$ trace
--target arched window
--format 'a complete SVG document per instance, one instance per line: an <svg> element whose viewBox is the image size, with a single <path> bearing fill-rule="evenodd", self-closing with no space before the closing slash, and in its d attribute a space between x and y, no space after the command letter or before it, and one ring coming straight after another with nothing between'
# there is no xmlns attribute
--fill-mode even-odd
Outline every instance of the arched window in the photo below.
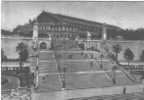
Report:
<svg viewBox="0 0 144 100"><path fill-rule="evenodd" d="M66 28L67 33L69 30L67 25Z"/></svg>
<svg viewBox="0 0 144 100"><path fill-rule="evenodd" d="M62 27L62 31L65 31L65 26L63 25Z"/></svg>
<svg viewBox="0 0 144 100"><path fill-rule="evenodd" d="M51 31L55 30L54 29L54 26L52 24L51 26Z"/></svg>
<svg viewBox="0 0 144 100"><path fill-rule="evenodd" d="M41 42L40 45L40 49L47 49L47 44L45 42Z"/></svg>

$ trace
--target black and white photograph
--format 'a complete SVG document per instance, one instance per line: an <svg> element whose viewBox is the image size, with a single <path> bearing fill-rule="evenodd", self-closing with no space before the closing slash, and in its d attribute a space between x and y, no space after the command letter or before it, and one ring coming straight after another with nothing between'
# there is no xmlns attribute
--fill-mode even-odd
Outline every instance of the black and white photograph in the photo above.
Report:
<svg viewBox="0 0 144 100"><path fill-rule="evenodd" d="M1 3L1 100L144 100L144 1L75 1L42 1L38 0L34 1L17 1L9 0L11 1L2 0Z"/></svg>

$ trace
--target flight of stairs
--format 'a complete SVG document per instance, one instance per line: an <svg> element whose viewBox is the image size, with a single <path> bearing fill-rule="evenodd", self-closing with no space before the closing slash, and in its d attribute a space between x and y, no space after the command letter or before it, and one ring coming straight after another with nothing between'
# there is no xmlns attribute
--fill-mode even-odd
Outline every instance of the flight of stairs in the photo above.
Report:
<svg viewBox="0 0 144 100"><path fill-rule="evenodd" d="M104 61L102 62L103 66L102 70L100 67L101 62L95 60L101 59L97 58L100 56L100 53L95 54L95 57L91 57L90 55L94 53L88 52L83 52L76 46L76 42L75 42L71 40L66 40L64 41L54 41L54 45L55 43L53 50L46 51L44 50L39 52L39 65L38 63L39 70L39 74L41 74L39 78L39 89L40 87L41 91L56 90L61 90L63 87L63 83L65 83L65 88L67 89L71 89L90 88L97 88L110 86L117 85L124 85L131 84L135 83L131 80L133 80L128 72L121 68L118 70L122 72L116 72L115 75L116 84L113 84L112 80L113 76L112 70L111 72L107 72L107 71L112 69L113 65L111 62ZM99 71L104 71L103 73L99 73Z"/></svg>

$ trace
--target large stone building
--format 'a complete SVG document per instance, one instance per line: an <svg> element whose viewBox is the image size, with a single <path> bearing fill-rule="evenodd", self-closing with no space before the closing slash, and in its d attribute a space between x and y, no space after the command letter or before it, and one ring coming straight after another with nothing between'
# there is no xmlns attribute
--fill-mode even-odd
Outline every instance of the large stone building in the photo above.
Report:
<svg viewBox="0 0 144 100"><path fill-rule="evenodd" d="M53 39L53 42L57 40L75 40L79 42L80 43L84 43L85 49L93 48L93 47L101 49L100 48L101 40L107 40L107 44L112 46L112 45L116 44L120 44L122 47L122 51L119 56L119 59L123 61L125 60L124 57L124 53L125 49L129 48L133 51L135 56L134 59L135 61L139 61L140 60L140 56L142 53L144 49L144 42L142 41L138 41L120 40L108 40L112 37L109 36L109 31L111 30L118 31L122 30L122 29L116 26L110 25L103 23L99 23L91 21L81 19L64 15L46 12L47 11L40 12L42 13L38 15L34 21L21 27L16 30L16 32L26 34L32 34L33 32L37 34L38 36L39 44L45 44L47 45L47 49L50 48L50 47L52 43L51 42ZM4 45L2 45L4 49L6 48L9 49L9 46L5 47L8 43L4 42L7 40L2 40ZM53 45L55 45L59 43L61 44L60 42L53 43ZM37 26L37 29L33 29L33 26ZM8 53L13 55L16 53ZM33 38L27 38L29 40ZM10 51L11 50L4 50L6 51ZM12 49L13 50L12 52L16 51ZM15 39L14 42L16 42Z"/></svg>
<svg viewBox="0 0 144 100"><path fill-rule="evenodd" d="M61 90L61 88L71 89L84 88L98 87L113 86L110 78L108 79L105 74L94 73L92 74L85 73L79 74L80 71L85 72L103 70L108 70L113 68L112 63L104 56L102 59L101 54L105 53L103 45L106 45L110 50L114 44L119 44L122 46L122 50L119 56L119 61L124 61L123 53L125 49L129 48L133 51L135 56L134 61L138 61L142 51L144 50L144 41L139 41L109 40L108 34L108 30L113 30L118 31L123 29L116 26L110 25L103 23L99 23L63 15L51 13L43 11L35 20L30 23L20 27L14 32L29 34L33 33L33 37L25 38L27 37L19 38L21 37L16 38L12 37L13 38L6 37L8 38L2 38L2 49L3 47L5 52L9 57L13 57L17 58L18 56L15 50L17 43L23 41L28 45L30 54L30 58L32 69L35 74L35 84L39 89L43 91L54 90ZM134 84L124 74L118 73L117 78L118 85ZM12 41L14 42L14 45L9 46ZM65 82L65 86L63 86L64 84Z"/></svg>
<svg viewBox="0 0 144 100"><path fill-rule="evenodd" d="M51 89L54 90L60 90L61 88L72 89L83 88L96 87L100 87L111 86L111 83L109 83L104 74L97 74L88 75L84 74L84 75L79 74L79 72L84 71L97 71L102 69L104 70L108 70L112 69L113 65L105 56L106 51L105 53L104 46L106 45L108 49L111 49L113 45L118 44L122 45L123 50L124 49L126 48L125 44L130 42L130 46L126 47L128 48L132 48L137 55L137 49L136 49L132 46L131 45L132 42L128 41L123 42L121 41L115 41L107 40L107 30L117 30L117 31L121 30L120 28L115 26L99 23L83 20L67 16L56 14L50 13L43 11L35 20L33 28L33 34L34 48L39 48L38 51L38 57L34 58L36 62L34 66L36 70L36 78L35 82L37 87L41 90L43 91ZM133 81L132 84L129 78L122 74L119 74L117 79L119 85L133 84ZM105 83L102 85L97 85L99 84L97 80L97 79L101 80L101 83ZM102 53L104 55L103 60L101 63L100 61ZM91 80L93 76L94 77L96 78L90 81L92 82L89 82L89 77ZM123 77L125 77L122 82L118 81ZM144 45L142 41L139 45ZM124 57L120 56L120 60L124 59L122 58ZM42 41L41 37L44 36ZM100 65L103 64L103 66ZM138 42L133 42L136 43ZM98 76L97 78L95 77Z"/></svg>

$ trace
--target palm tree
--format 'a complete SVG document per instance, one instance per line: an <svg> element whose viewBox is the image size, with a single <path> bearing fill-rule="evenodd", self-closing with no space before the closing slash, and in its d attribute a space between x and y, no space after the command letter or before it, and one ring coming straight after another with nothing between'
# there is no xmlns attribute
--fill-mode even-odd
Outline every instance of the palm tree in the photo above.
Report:
<svg viewBox="0 0 144 100"><path fill-rule="evenodd" d="M122 49L120 45L118 44L115 45L114 44L112 49L115 54L115 59L118 63L118 55L121 51Z"/></svg>
<svg viewBox="0 0 144 100"><path fill-rule="evenodd" d="M19 63L20 67L22 67L24 62L28 59L28 55L30 55L28 53L27 46L22 42L18 44L16 48L17 53L18 51L19 57Z"/></svg>
<svg viewBox="0 0 144 100"><path fill-rule="evenodd" d="M134 55L132 51L130 50L132 49L127 48L124 53L124 58L128 61L128 65L129 67L129 62L133 60L134 59Z"/></svg>

